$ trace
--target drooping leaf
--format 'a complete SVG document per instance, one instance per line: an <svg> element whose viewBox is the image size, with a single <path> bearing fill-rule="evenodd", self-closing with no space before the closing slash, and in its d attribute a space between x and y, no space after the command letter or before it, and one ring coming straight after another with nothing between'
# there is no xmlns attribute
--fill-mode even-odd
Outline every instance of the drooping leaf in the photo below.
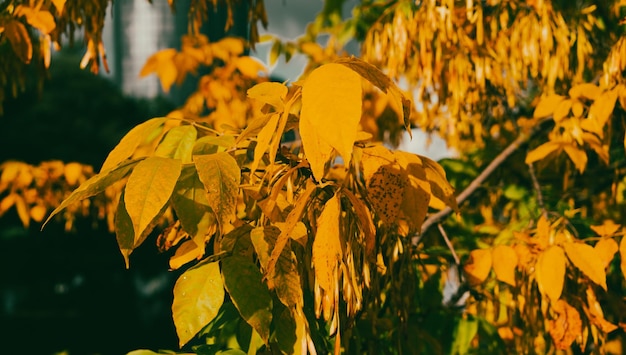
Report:
<svg viewBox="0 0 626 355"><path fill-rule="evenodd" d="M468 277L469 285L476 285L480 284L485 281L489 274L492 267L492 255L491 250L487 249L475 249L470 252L469 258L467 262L464 266L464 270Z"/></svg>
<svg viewBox="0 0 626 355"><path fill-rule="evenodd" d="M222 227L228 224L234 219L235 215L237 197L241 173L238 165L235 159L229 154L225 152L222 152L210 155L197 155L193 157L194 163L198 172L199 177L205 188L209 205L216 215L220 225Z"/></svg>
<svg viewBox="0 0 626 355"><path fill-rule="evenodd" d="M531 164L537 161L544 159L548 155L561 147L561 143L555 142L550 141L545 143L544 143L533 150L527 154L525 161L526 164Z"/></svg>
<svg viewBox="0 0 626 355"><path fill-rule="evenodd" d="M423 156L419 156L426 174L426 176L430 184L430 191L434 197L444 202L448 206L452 208L453 210L458 211L458 207L454 193L454 188L451 186L446 177L446 173L442 166L429 158Z"/></svg>
<svg viewBox="0 0 626 355"><path fill-rule="evenodd" d="M250 167L251 173L254 173L265 153L270 146L270 142L275 132L280 118L280 114L273 114L270 118L266 125L262 128L257 137L257 144L254 150L254 159ZM277 152L270 151L270 154L274 154Z"/></svg>
<svg viewBox="0 0 626 355"><path fill-rule="evenodd" d="M43 224L42 229L48 222L48 221L61 211L71 204L85 199L98 194L104 191L108 187L126 177L131 171L143 158L130 160L110 170L104 171L93 176L84 182L65 199L50 215Z"/></svg>
<svg viewBox="0 0 626 355"><path fill-rule="evenodd" d="M14 16L24 16L29 24L33 27L37 29L42 33L47 35L55 29L56 25L54 18L50 12L46 10L41 10L27 6L19 5L15 7Z"/></svg>
<svg viewBox="0 0 626 355"><path fill-rule="evenodd" d="M334 274L337 267L342 258L342 253L340 229L340 219L341 209L340 200L337 192L333 197L326 202L324 208L317 221L317 228L312 249L312 261L315 272L315 276L319 286L327 292L331 293L335 290Z"/></svg>
<svg viewBox="0 0 626 355"><path fill-rule="evenodd" d="M607 268L613 259L619 248L617 243L614 239L610 238L603 238L598 241L594 247L595 252L602 261L605 270Z"/></svg>
<svg viewBox="0 0 626 355"><path fill-rule="evenodd" d="M205 262L194 266L183 273L178 279L173 290L174 296L172 307L173 319L179 340L180 348L186 344L204 327L215 318L224 300L225 292L218 262Z"/></svg>
<svg viewBox="0 0 626 355"><path fill-rule="evenodd" d="M577 169L582 175L586 167L587 163L587 155L585 151L576 147L572 145L567 144L562 146L566 153L572 161Z"/></svg>
<svg viewBox="0 0 626 355"><path fill-rule="evenodd" d="M288 92L288 88L284 84L273 82L262 82L254 86L247 91L247 95L248 97L270 105L280 111L284 105L284 101L286 97Z"/></svg>
<svg viewBox="0 0 626 355"><path fill-rule="evenodd" d="M130 261L129 259L130 255L135 248L135 235L132 221L126 209L124 201L123 192L118 203L115 218L115 231L117 243L121 253L124 259L126 268L130 268Z"/></svg>
<svg viewBox="0 0 626 355"><path fill-rule="evenodd" d="M358 125L361 117L362 97L361 79L355 72L342 65L331 63L322 66L311 72L306 80L302 89L302 106L300 118L300 132L303 136L303 146L308 158L310 154L314 156L327 153L327 149L314 141L316 137L337 150L344 160L345 165L349 165L351 159L353 146L356 139ZM321 179L318 169L317 180ZM312 139L304 139L305 136Z"/></svg>
<svg viewBox="0 0 626 355"><path fill-rule="evenodd" d="M614 109L617 98L618 93L616 89L610 90L603 93L597 98L591 106L589 110L588 119L596 122L597 126L603 128L608 121Z"/></svg>
<svg viewBox="0 0 626 355"><path fill-rule="evenodd" d="M348 198L354 209L357 218L358 218L357 222L364 236L365 246L366 256L370 258L375 258L376 236L376 228L371 213L365 204L362 199L357 198L351 191L346 189L342 191L342 194Z"/></svg>
<svg viewBox="0 0 626 355"><path fill-rule="evenodd" d="M240 256L231 256L222 260L222 274L225 286L233 302L246 322L252 326L266 343L268 342L272 317L272 299L266 285L262 281L262 275L258 267L248 259Z"/></svg>
<svg viewBox="0 0 626 355"><path fill-rule="evenodd" d="M564 100L564 97L559 95L554 94L543 98L540 100L535 109L533 116L535 118L541 118L546 117L552 114L558 106L560 102Z"/></svg>
<svg viewBox="0 0 626 355"><path fill-rule="evenodd" d="M605 290L607 290L606 277L603 260L597 255L593 247L584 243L568 242L563 245L564 248L570 261L592 281L600 286Z"/></svg>
<svg viewBox="0 0 626 355"><path fill-rule="evenodd" d="M309 120L302 120L301 117L299 124L301 138L303 147L313 175L317 181L322 181L325 174L325 166L333 154L334 150L332 146L322 139L320 133L312 124Z"/></svg>
<svg viewBox="0 0 626 355"><path fill-rule="evenodd" d="M494 271L498 280L506 283L512 286L516 285L515 271L518 261L517 254L512 247L505 245L497 245L492 250L492 262Z"/></svg>
<svg viewBox="0 0 626 355"><path fill-rule="evenodd" d="M541 293L547 295L551 302L556 303L559 299L562 292L564 283L566 266L566 260L564 250L559 246L551 246L539 255L538 259L535 266L535 278Z"/></svg>
<svg viewBox="0 0 626 355"><path fill-rule="evenodd" d="M164 117L159 118L153 118L136 126L125 135L118 144L108 155L100 170L102 172L107 170L116 166L121 162L132 156L138 146L146 141L147 137L151 137L154 131L163 125L169 118Z"/></svg>
<svg viewBox="0 0 626 355"><path fill-rule="evenodd" d="M368 199L377 215L382 222L389 225L395 223L398 218L404 194L405 186L407 182L403 177L402 173L396 164L382 165L372 176L369 180L367 187L368 191Z"/></svg>
<svg viewBox="0 0 626 355"><path fill-rule="evenodd" d="M197 136L197 132L196 127L189 125L180 126L174 127L168 131L163 140L157 147L154 155L156 156L167 157L181 160L183 164L191 163L192 159L192 152Z"/></svg>
<svg viewBox="0 0 626 355"><path fill-rule="evenodd" d="M177 159L158 157L149 157L138 163L130 176L125 189L124 199L126 208L133 223L133 228L135 236L140 236L169 200L181 172L181 161Z"/></svg>
<svg viewBox="0 0 626 355"><path fill-rule="evenodd" d="M24 25L19 20L10 20L4 24L4 34L8 39L15 54L21 61L28 64L31 60L33 55L32 44L29 34Z"/></svg>

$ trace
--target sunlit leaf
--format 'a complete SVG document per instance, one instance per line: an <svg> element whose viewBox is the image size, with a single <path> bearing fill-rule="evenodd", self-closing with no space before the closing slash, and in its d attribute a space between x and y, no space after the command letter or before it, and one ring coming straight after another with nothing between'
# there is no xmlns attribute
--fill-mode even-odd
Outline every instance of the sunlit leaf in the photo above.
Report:
<svg viewBox="0 0 626 355"><path fill-rule="evenodd" d="M552 115L555 110L558 106L564 99L564 97L559 95L554 94L543 98L540 100L535 109L533 116L535 118L541 118L546 117Z"/></svg>
<svg viewBox="0 0 626 355"><path fill-rule="evenodd" d="M516 252L512 247L505 245L497 245L492 250L492 264L497 279L514 287L516 284L515 270L517 266L518 260Z"/></svg>
<svg viewBox="0 0 626 355"><path fill-rule="evenodd" d="M65 3L66 3L66 0L52 0L52 2L54 5L58 13L60 14L63 12Z"/></svg>
<svg viewBox="0 0 626 355"><path fill-rule="evenodd" d="M207 197L209 205L216 215L219 222L222 227L230 223L235 217L236 202L241 173L238 165L235 159L229 154L224 152L208 155L197 155L193 157L194 163L198 172L198 176L204 185L207 192Z"/></svg>
<svg viewBox="0 0 626 355"><path fill-rule="evenodd" d="M312 123L308 120L303 120L301 117L299 124L301 138L305 153L313 175L317 181L322 181L325 174L325 165L330 159L333 153L333 147L325 141L322 138L318 129L314 127Z"/></svg>
<svg viewBox="0 0 626 355"><path fill-rule="evenodd" d="M553 114L553 118L555 122L559 122L560 121L568 115L572 106L572 100L568 99L565 99L560 102L556 108Z"/></svg>
<svg viewBox="0 0 626 355"><path fill-rule="evenodd" d="M464 270L468 277L468 280L471 285L476 285L480 284L485 281L489 274L491 270L492 266L492 254L491 250L487 249L475 249L470 252L470 256L467 262L464 266Z"/></svg>
<svg viewBox="0 0 626 355"><path fill-rule="evenodd" d="M175 325L180 347L188 343L197 333L217 316L219 310L223 303L225 294L219 264L216 262L205 263L207 262L196 265L184 272L178 279L173 290L174 296L172 307L173 320Z"/></svg>
<svg viewBox="0 0 626 355"><path fill-rule="evenodd" d="M175 49L170 48L159 51L148 58L140 72L140 78L154 73L156 73L160 80L162 88L166 92L168 92L172 84L175 82L178 75L178 70L174 61L174 58L177 53Z"/></svg>
<svg viewBox="0 0 626 355"><path fill-rule="evenodd" d="M274 107L279 110L283 109L285 99L288 92L288 88L284 84L273 82L262 82L254 86L247 91L247 95L248 97L270 105Z"/></svg>
<svg viewBox="0 0 626 355"><path fill-rule="evenodd" d="M557 349L564 350L570 349L572 343L582 334L582 323L580 315L576 309L563 300L559 300L553 305L553 309L556 314L556 319L548 320L548 330L552 338Z"/></svg>
<svg viewBox="0 0 626 355"><path fill-rule="evenodd" d="M442 166L436 162L424 156L419 157L422 161L422 165L426 173L426 176L430 184L430 191L432 195L442 201L448 206L452 208L453 210L458 211L457 203L454 194L454 188L451 186L446 177L446 173Z"/></svg>
<svg viewBox="0 0 626 355"><path fill-rule="evenodd" d="M124 199L127 211L133 223L133 229L136 236L142 235L147 227L158 214L168 201L171 196L181 171L181 160L159 157L149 157L138 163L129 178L126 186Z"/></svg>
<svg viewBox="0 0 626 355"><path fill-rule="evenodd" d="M550 141L545 143L544 143L533 150L527 154L525 161L526 164L531 164L537 161L544 159L548 155L561 147L561 143L555 142Z"/></svg>
<svg viewBox="0 0 626 355"><path fill-rule="evenodd" d="M323 155L327 153L328 149L313 141L315 136L337 150L344 160L345 165L349 165L351 159L353 146L356 139L358 125L361 117L362 96L361 79L355 72L342 65L330 63L319 67L309 74L302 89L302 106L300 118L300 131L303 136L303 147L307 155ZM316 179L321 179L318 168ZM304 136L311 137L311 139L305 140Z"/></svg>
<svg viewBox="0 0 626 355"><path fill-rule="evenodd" d="M608 121L614 109L618 94L617 90L610 90L601 94L594 102L589 109L588 120L594 120L599 127L604 127Z"/></svg>
<svg viewBox="0 0 626 355"><path fill-rule="evenodd" d="M584 243L569 242L564 244L564 248L570 261L592 281L600 286L605 290L607 290L606 279L606 274L604 268L603 261L595 252L594 248Z"/></svg>
<svg viewBox="0 0 626 355"><path fill-rule="evenodd" d="M184 231L185 231L191 236L205 235L211 225L215 224L216 220L210 206L204 186L198 176L195 166L184 167L178 181L175 187L171 202Z"/></svg>
<svg viewBox="0 0 626 355"><path fill-rule="evenodd" d="M28 33L24 25L19 20L10 20L4 24L4 34L8 39L14 52L21 61L25 63L30 63L33 54L32 43Z"/></svg>
<svg viewBox="0 0 626 355"><path fill-rule="evenodd" d="M602 89L598 86L594 84L588 83L583 83L574 86L568 91L569 96L573 99L577 99L581 97L591 100L595 100L602 94Z"/></svg>
<svg viewBox="0 0 626 355"><path fill-rule="evenodd" d="M556 303L559 299L562 292L564 283L566 266L566 261L565 254L562 248L558 246L551 246L539 255L535 267L535 278L541 293L547 295L551 302Z"/></svg>
<svg viewBox="0 0 626 355"><path fill-rule="evenodd" d="M125 135L118 144L108 155L100 170L103 171L115 167L116 165L132 156L139 145L146 142L147 138L153 136L153 132L161 127L169 118L164 117L151 119L136 126Z"/></svg>
<svg viewBox="0 0 626 355"><path fill-rule="evenodd" d="M272 320L272 299L266 285L262 281L262 275L258 267L248 259L240 256L232 256L222 260L222 274L225 286L233 302L243 318L252 326L266 343L268 342L270 328L270 324Z"/></svg>
<svg viewBox="0 0 626 355"><path fill-rule="evenodd" d="M256 78L259 76L259 72L266 71L265 66L261 62L256 59L252 57L247 56L244 56L236 58L235 65L240 72L244 75L251 78Z"/></svg>
<svg viewBox="0 0 626 355"><path fill-rule="evenodd" d="M276 131L277 126L279 122L280 116L279 114L272 114L269 120L266 125L262 128L257 137L257 144L254 150L254 159L250 167L250 171L254 173L265 153L268 149L270 145L270 142ZM277 152L270 152L270 154L274 154Z"/></svg>
<svg viewBox="0 0 626 355"><path fill-rule="evenodd" d="M397 165L382 165L370 178L367 186L368 190L368 198L377 216L386 224L393 224L398 218L404 194L405 187L407 182L403 177L402 173Z"/></svg>
<svg viewBox="0 0 626 355"><path fill-rule="evenodd" d="M162 142L159 143L154 154L156 156L167 157L181 160L183 164L191 163L192 159L191 159L193 147L196 142L197 132L194 126L188 125L174 127L167 132Z"/></svg>
<svg viewBox="0 0 626 355"><path fill-rule="evenodd" d="M335 287L334 276L335 271L342 257L341 239L340 230L340 219L341 209L339 196L336 193L332 198L327 201L322 212L317 221L317 228L312 249L312 261L315 272L316 279L320 287L327 292L332 293Z"/></svg>
<svg viewBox="0 0 626 355"><path fill-rule="evenodd" d="M614 239L610 238L603 238L598 241L594 247L596 254L600 258L605 269L607 268L613 259L619 248L618 244Z"/></svg>
<svg viewBox="0 0 626 355"><path fill-rule="evenodd" d="M15 9L14 15L19 16L24 16L29 24L40 31L44 34L49 34L55 29L56 25L54 18L51 13L45 10L40 10L26 6L22 5L18 5Z"/></svg>
<svg viewBox="0 0 626 355"><path fill-rule="evenodd" d="M174 255L170 257L169 262L169 266L171 270L176 270L180 268L184 265L194 260L198 260L204 255L205 249L204 236L198 236L192 240L192 239L185 240L181 245L176 248Z"/></svg>
<svg viewBox="0 0 626 355"><path fill-rule="evenodd" d="M562 146L566 153L574 163L574 164L578 171L582 174L586 168L587 162L587 155L585 151L574 146L566 144Z"/></svg>
<svg viewBox="0 0 626 355"><path fill-rule="evenodd" d="M621 227L621 225L620 224L616 224L613 220L608 219L604 221L602 225L591 225L590 228L598 235L602 237L610 237L615 235Z"/></svg>

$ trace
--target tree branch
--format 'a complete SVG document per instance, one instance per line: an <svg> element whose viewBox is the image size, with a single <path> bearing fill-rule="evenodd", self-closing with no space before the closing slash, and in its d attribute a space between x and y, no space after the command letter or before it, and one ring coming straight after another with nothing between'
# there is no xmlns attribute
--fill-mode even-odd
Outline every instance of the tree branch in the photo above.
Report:
<svg viewBox="0 0 626 355"><path fill-rule="evenodd" d="M471 194L475 192L490 175L498 167L522 145L528 141L539 129L535 129L528 133L522 133L508 146L466 187L456 198L457 204L460 206ZM449 215L452 211L451 207L447 207L442 210L429 216L422 225L421 232L412 238L412 242L413 246L417 246L426 232L433 224L437 223Z"/></svg>

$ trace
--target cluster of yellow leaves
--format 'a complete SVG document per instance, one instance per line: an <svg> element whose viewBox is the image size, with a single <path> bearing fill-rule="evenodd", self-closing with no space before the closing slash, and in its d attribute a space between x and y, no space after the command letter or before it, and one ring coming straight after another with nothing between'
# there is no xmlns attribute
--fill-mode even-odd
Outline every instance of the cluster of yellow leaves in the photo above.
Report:
<svg viewBox="0 0 626 355"><path fill-rule="evenodd" d="M574 86L570 89L567 97L555 94L546 96L539 101L534 113L534 117L531 124L536 124L547 117L551 117L555 124L549 136L549 141L533 149L526 157L526 163L530 164L543 159L552 153L558 154L564 151L580 173L584 173L588 160L586 148L590 148L605 164L609 164L609 138L607 134L611 127L611 117L618 97L621 105L626 104L626 86L620 84L610 89L605 90L594 84L585 83Z"/></svg>
<svg viewBox="0 0 626 355"><path fill-rule="evenodd" d="M603 225L591 226L597 240L594 247L575 237L563 225L561 219L552 222L541 216L533 233L517 232L514 245L498 245L491 248L472 250L464 269L471 285L477 286L485 282L493 270L497 280L514 287L523 284L536 283L542 296L541 309L546 320L546 332L550 334L557 349L568 349L575 340L581 347L585 346L587 337L591 334L596 342L598 337L604 336L619 327L607 320L597 298L598 286L607 292L606 274L619 250L621 257L620 269L626 279L626 241L622 226L608 219ZM522 314L533 296L522 291L517 296L517 302L514 303ZM578 288L566 290L566 281L569 277ZM570 299L577 299L581 301L572 304ZM618 246L617 237L622 239ZM522 290L532 286L524 286ZM614 321L620 321L618 316Z"/></svg>

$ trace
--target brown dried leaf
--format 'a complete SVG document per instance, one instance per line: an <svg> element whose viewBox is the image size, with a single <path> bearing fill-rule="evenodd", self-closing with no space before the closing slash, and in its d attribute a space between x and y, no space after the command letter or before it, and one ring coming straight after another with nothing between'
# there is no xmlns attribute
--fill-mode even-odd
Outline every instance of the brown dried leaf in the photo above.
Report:
<svg viewBox="0 0 626 355"><path fill-rule="evenodd" d="M556 318L548 321L548 329L557 349L564 350L569 349L574 340L582 334L582 322L578 311L563 300L559 300L553 307L553 309L556 314Z"/></svg>

